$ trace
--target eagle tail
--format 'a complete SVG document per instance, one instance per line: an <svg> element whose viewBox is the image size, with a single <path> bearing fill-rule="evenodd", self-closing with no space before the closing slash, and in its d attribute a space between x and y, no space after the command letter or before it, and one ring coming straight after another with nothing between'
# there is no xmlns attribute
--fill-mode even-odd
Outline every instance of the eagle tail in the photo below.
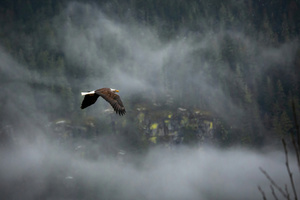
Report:
<svg viewBox="0 0 300 200"><path fill-rule="evenodd" d="M95 92L96 91L92 91L88 92L81 92L82 97L83 96L91 94L94 94Z"/></svg>

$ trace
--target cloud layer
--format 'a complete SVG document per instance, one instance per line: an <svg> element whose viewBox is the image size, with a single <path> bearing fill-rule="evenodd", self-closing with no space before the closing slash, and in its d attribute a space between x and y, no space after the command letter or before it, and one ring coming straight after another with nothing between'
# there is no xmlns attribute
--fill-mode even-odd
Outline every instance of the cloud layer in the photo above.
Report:
<svg viewBox="0 0 300 200"><path fill-rule="evenodd" d="M269 190L270 183L259 170L259 166L264 168L281 187L290 182L284 164L284 154L280 151L269 153L258 153L240 148L224 150L207 147L196 149L184 147L172 150L158 147L153 149L143 156L125 155L107 155L100 151L96 151L97 159L86 159L79 153L66 146L62 147L50 142L49 139L41 138L35 142L23 140L21 144L15 149L1 151L1 157L2 161L0 165L2 194L6 195L6 199L37 199L41 198L48 199L82 199L97 198L120 199L235 199L260 199L261 195L257 188L258 184L265 190L267 197L271 198ZM96 143L86 142L86 148L91 148ZM295 163L291 162L293 172L297 171ZM299 175L295 174L294 178L299 185Z"/></svg>

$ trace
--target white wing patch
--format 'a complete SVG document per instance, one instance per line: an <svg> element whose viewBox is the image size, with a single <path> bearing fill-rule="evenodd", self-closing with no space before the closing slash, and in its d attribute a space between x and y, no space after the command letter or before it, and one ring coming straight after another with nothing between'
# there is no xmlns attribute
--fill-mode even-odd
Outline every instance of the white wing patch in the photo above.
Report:
<svg viewBox="0 0 300 200"><path fill-rule="evenodd" d="M92 91L88 92L81 92L82 97L83 96L91 94L94 94L95 92L96 91Z"/></svg>

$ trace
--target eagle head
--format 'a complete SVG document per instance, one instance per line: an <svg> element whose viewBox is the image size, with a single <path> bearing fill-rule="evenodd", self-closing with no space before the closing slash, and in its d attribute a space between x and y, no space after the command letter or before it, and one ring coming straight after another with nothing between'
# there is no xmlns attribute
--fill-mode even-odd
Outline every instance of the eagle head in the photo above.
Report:
<svg viewBox="0 0 300 200"><path fill-rule="evenodd" d="M114 92L119 92L119 90L110 88L112 93L113 92L116 93Z"/></svg>

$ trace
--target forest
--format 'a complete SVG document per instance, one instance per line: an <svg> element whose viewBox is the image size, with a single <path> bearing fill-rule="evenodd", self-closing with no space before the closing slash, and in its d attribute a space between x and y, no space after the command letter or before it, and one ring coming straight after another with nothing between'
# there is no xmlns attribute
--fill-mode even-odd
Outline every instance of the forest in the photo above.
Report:
<svg viewBox="0 0 300 200"><path fill-rule="evenodd" d="M22 182L12 175L0 176L0 181L7 196L18 187L23 192L30 188L27 184L40 185L35 175L26 175L26 170L34 168L41 177L42 186L35 193L25 192L25 199L75 199L178 199L196 199L214 199L224 195L222 199L242 199L242 194L229 195L225 192L218 194L206 189L198 193L191 189L179 190L181 194L164 193L151 187L157 184L145 178L157 171L140 171L134 167L145 169L150 161L165 167L157 168L158 173L170 175L169 179L174 181L174 174L169 174L167 161L177 165L174 170L180 171L183 167L181 162L168 158L172 153L160 149L174 149L180 159L192 160L200 155L188 148L205 148L210 145L231 151L236 147L258 150L272 149L279 150L278 157L283 158L282 138L292 150L294 144L299 154L300 82L300 0L251 0L247 1L229 0L163 0L127 0L90 0L86 1L56 0L2 0L0 4L0 81L1 85L0 102L0 153L5 159L14 156L22 161L8 160L7 165L0 167L5 173L12 166L24 164L22 160L27 158L35 163L50 153L50 158L40 163L40 167L46 167L47 175L39 168L25 162L26 169L13 168L11 172L22 174ZM123 116L116 115L105 101L99 98L96 104L84 110L79 109L83 99L79 92L94 90L103 87L117 88L128 113ZM130 186L122 187L129 178L118 171L115 176L107 170L114 164L119 165L119 158L135 163L133 169L124 164L125 173L135 172L146 179L139 179L131 185L139 188L138 182L145 183L155 195L142 192L132 193ZM96 162L102 159L106 161L99 168L117 179L90 173L87 179L82 176L85 169L97 170ZM258 190L248 185L242 191L258 193L257 197L261 197ZM208 154L220 158L219 151L208 148ZM243 150L241 161L255 155ZM240 158L234 151L223 156L234 163L232 154ZM264 167L270 166L264 158L258 156L259 163ZM72 181L59 185L61 174ZM191 178L178 176L186 180L199 183ZM180 185L170 183L169 190ZM14 194L11 199L19 199L19 194ZM139 157L148 154L146 160ZM217 173L210 172L214 177L224 169ZM210 168L208 164L199 168ZM100 178L105 178L104 182L99 183ZM122 189L113 189L119 185ZM159 161L152 157L164 159ZM82 167L75 168L76 163ZM114 168L112 173L120 169Z"/></svg>

